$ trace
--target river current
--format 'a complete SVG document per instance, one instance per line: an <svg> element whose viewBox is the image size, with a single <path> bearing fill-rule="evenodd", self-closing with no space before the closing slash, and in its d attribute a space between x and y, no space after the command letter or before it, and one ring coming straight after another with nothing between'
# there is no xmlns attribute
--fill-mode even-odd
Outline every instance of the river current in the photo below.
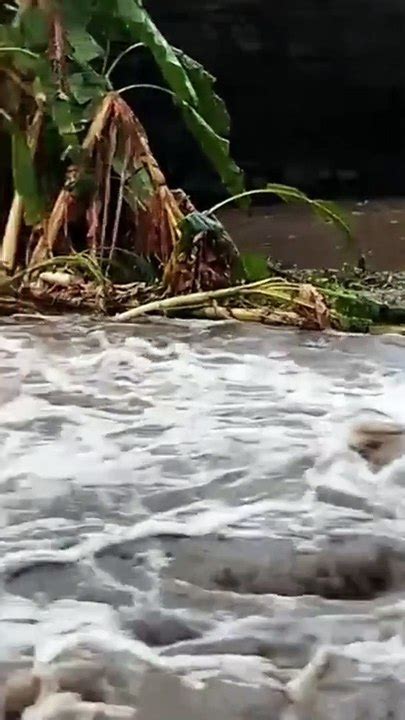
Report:
<svg viewBox="0 0 405 720"><path fill-rule="evenodd" d="M403 719L405 709L405 458L373 475L362 459L345 451L349 425L363 413L384 412L397 421L405 421L405 337L361 337L303 333L232 323L146 321L133 326L97 324L77 318L43 320L26 319L2 322L0 334L0 683L22 668L34 669L49 689L46 710L26 709L27 720L94 717L128 718L136 707L138 720L273 720ZM104 702L104 715L87 715L94 703ZM81 694L77 696L55 695L56 689Z"/></svg>

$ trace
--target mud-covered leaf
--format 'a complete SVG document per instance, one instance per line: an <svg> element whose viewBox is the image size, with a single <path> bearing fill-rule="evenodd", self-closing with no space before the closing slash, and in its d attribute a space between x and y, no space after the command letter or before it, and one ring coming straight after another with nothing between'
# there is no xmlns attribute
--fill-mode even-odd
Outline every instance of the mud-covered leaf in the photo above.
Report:
<svg viewBox="0 0 405 720"><path fill-rule="evenodd" d="M117 12L124 21L134 41L142 41L152 54L166 82L179 99L193 106L197 106L197 97L192 84L184 68L173 49L160 32L139 0L117 0Z"/></svg>

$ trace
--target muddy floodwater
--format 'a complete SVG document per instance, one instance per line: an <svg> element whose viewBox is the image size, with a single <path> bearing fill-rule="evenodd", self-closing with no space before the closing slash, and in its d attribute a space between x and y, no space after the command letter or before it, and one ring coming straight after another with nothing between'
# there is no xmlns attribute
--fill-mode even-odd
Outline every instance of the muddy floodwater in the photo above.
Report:
<svg viewBox="0 0 405 720"><path fill-rule="evenodd" d="M405 339L399 336L361 337L316 335L231 323L149 321L133 326L100 325L73 318L42 322L11 320L0 325L0 675L3 683L20 668L31 668L49 683L48 712L26 711L27 720L66 718L63 702L80 709L80 698L54 694L55 688L80 693L83 702L106 702L105 718L127 718L135 707L140 720L278 720L403 719L405 699L405 458L373 475L361 458L345 451L348 427L361 412L383 411L396 420L405 420ZM68 717L91 717L79 709Z"/></svg>
<svg viewBox="0 0 405 720"><path fill-rule="evenodd" d="M374 270L405 270L405 198L384 199L367 201L341 200L337 202L353 232L354 244L349 250L341 234L312 215L306 207L278 204L268 207L254 208L250 214L234 208L223 210L221 218L240 248L247 252L260 252L284 263L297 265L302 268L323 267L340 267L344 261L357 259L361 252L365 255L368 268Z"/></svg>

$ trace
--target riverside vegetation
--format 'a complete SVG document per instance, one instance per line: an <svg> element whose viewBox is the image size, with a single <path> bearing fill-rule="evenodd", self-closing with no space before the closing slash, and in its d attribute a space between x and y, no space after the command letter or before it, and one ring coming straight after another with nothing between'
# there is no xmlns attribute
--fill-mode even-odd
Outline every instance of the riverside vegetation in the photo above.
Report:
<svg viewBox="0 0 405 720"><path fill-rule="evenodd" d="M0 4L0 221L1 240L0 314L66 311L101 313L124 322L155 313L181 317L233 319L314 329L367 330L380 323L400 325L405 319L400 301L389 303L369 291L369 280L359 273L352 282L334 273L283 272L275 264L241 255L216 215L229 202L245 203L258 193L274 194L285 201L303 203L327 222L339 226L347 240L351 241L350 229L338 209L330 203L312 199L295 188L273 183L262 190L245 190L243 173L231 158L229 150L230 120L224 103L215 92L215 79L198 63L166 41L139 0L18 0L17 5ZM163 92L178 108L184 121L219 176L229 196L224 201L200 213L182 190L171 190L151 150L144 127L126 100L128 92ZM114 87L111 79L123 56L142 49L151 54L161 74L161 85L135 83L122 88Z"/></svg>

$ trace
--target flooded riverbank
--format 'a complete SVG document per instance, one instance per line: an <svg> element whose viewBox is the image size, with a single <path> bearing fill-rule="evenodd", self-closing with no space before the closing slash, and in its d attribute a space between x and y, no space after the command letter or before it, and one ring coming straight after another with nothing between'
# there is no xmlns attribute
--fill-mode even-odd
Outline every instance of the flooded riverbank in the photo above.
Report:
<svg viewBox="0 0 405 720"><path fill-rule="evenodd" d="M325 336L226 323L147 322L133 326L98 325L73 318L54 322L8 322L1 324L0 373L2 464L0 479L0 677L9 677L18 668L31 668L64 690L80 692L84 701L128 707L107 711L106 717L128 717L135 706L142 720L205 720L215 712L225 718L340 718L342 706L349 717L402 718L404 649L403 628L405 573L403 458L374 476L359 457L344 452L349 423L362 411L379 410L404 421L403 338L390 336L376 337ZM78 699L54 697L46 714L28 717L60 718L65 700L76 708L74 717L90 717L90 706L80 707Z"/></svg>

